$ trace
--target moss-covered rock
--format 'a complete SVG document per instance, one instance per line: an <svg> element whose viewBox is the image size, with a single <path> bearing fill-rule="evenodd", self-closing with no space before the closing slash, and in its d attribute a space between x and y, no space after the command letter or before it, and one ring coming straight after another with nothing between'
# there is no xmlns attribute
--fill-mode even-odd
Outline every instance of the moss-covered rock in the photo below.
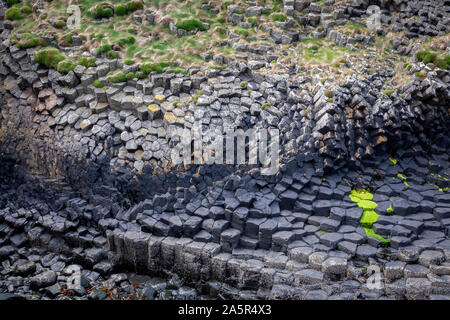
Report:
<svg viewBox="0 0 450 320"><path fill-rule="evenodd" d="M71 60L67 59L62 61L61 61L58 63L56 68L58 72L65 74L71 71L76 67L76 63L75 63Z"/></svg>
<svg viewBox="0 0 450 320"><path fill-rule="evenodd" d="M80 57L78 60L78 64L83 66L87 68L91 67L95 67L96 65L96 58L94 57Z"/></svg>
<svg viewBox="0 0 450 320"><path fill-rule="evenodd" d="M29 33L25 33L21 35L20 34L20 38L16 44L17 47L22 49L26 49L41 46L45 46L48 44L46 40L35 34Z"/></svg>
<svg viewBox="0 0 450 320"><path fill-rule="evenodd" d="M57 49L52 47L48 47L42 49L38 51L34 57L34 60L39 63L48 67L55 68L56 68L59 63L65 59L64 55Z"/></svg>
<svg viewBox="0 0 450 320"><path fill-rule="evenodd" d="M97 80L96 79L93 83L93 86L96 88L103 88L104 86L104 85L101 81Z"/></svg>
<svg viewBox="0 0 450 320"><path fill-rule="evenodd" d="M378 206L373 200L372 202L373 196L368 190L360 189L353 189L349 196L352 201L356 202L358 206L363 210L363 214L360 221L362 226L366 233L367 237L375 237L384 243L388 243L390 241L384 238L373 231L372 226L377 220L379 216L374 210Z"/></svg>
<svg viewBox="0 0 450 320"><path fill-rule="evenodd" d="M19 8L13 7L7 10L5 14L5 19L15 21L20 20L24 18L24 16Z"/></svg>
<svg viewBox="0 0 450 320"><path fill-rule="evenodd" d="M201 31L205 31L206 29L202 22L197 19L186 19L188 20L184 20L177 24L176 25L177 28L180 29L187 31L193 31L197 29Z"/></svg>
<svg viewBox="0 0 450 320"><path fill-rule="evenodd" d="M118 16L123 16L127 14L127 10L126 6L122 5L118 5L114 7L114 13Z"/></svg>

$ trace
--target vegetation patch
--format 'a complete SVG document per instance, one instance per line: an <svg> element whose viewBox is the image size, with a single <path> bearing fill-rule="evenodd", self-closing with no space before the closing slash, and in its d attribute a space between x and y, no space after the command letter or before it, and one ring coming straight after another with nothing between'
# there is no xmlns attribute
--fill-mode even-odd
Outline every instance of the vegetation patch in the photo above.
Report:
<svg viewBox="0 0 450 320"><path fill-rule="evenodd" d="M125 46L134 44L136 41L136 39L132 36L128 36L130 37L122 38L118 41L118 45L121 47L125 47Z"/></svg>
<svg viewBox="0 0 450 320"><path fill-rule="evenodd" d="M165 68L171 65L170 63L165 62L162 62L154 64L147 63L149 64L144 64L139 66L140 69L147 74L151 73L152 72L162 73L164 68Z"/></svg>
<svg viewBox="0 0 450 320"><path fill-rule="evenodd" d="M127 10L126 6L122 5L118 5L114 7L114 13L118 16L123 16L127 14Z"/></svg>
<svg viewBox="0 0 450 320"><path fill-rule="evenodd" d="M203 91L201 90L196 90L196 95L194 97L194 103L197 103L198 99L203 93Z"/></svg>
<svg viewBox="0 0 450 320"><path fill-rule="evenodd" d="M273 21L276 21L283 22L287 21L287 19L286 15L277 13L273 13L275 14L271 14L273 15L271 16Z"/></svg>
<svg viewBox="0 0 450 320"><path fill-rule="evenodd" d="M117 52L112 50L109 50L107 53L107 58L112 59L117 59L119 56Z"/></svg>
<svg viewBox="0 0 450 320"><path fill-rule="evenodd" d="M29 33L24 33L20 35L20 39L16 44L17 47L21 49L26 49L41 46L45 46L47 45L47 41L39 36L35 34Z"/></svg>
<svg viewBox="0 0 450 320"><path fill-rule="evenodd" d="M21 9L23 13L27 15L32 13L32 9L27 5L23 5Z"/></svg>
<svg viewBox="0 0 450 320"><path fill-rule="evenodd" d="M374 210L378 206L373 200L372 202L373 196L368 190L360 189L353 189L349 196L352 201L356 202L358 206L363 210L363 214L360 221L361 221L362 226L365 231L367 236L376 238L384 243L389 243L389 240L384 238L373 231L372 226L377 220L379 216Z"/></svg>
<svg viewBox="0 0 450 320"><path fill-rule="evenodd" d="M334 94L333 94L332 90L328 89L326 89L324 93L324 95L328 98L333 98Z"/></svg>
<svg viewBox="0 0 450 320"><path fill-rule="evenodd" d="M103 4L99 4L95 9L94 13L94 17L97 19L108 18L112 17L114 14L112 7L104 3Z"/></svg>
<svg viewBox="0 0 450 320"><path fill-rule="evenodd" d="M269 107L271 104L268 102L266 102L262 104L261 109L264 110L265 110L265 108Z"/></svg>
<svg viewBox="0 0 450 320"><path fill-rule="evenodd" d="M64 29L62 28L66 27L66 23L65 21L60 19L61 20L57 20L55 23L55 27L59 29Z"/></svg>
<svg viewBox="0 0 450 320"><path fill-rule="evenodd" d="M25 17L22 13L20 9L16 7L12 7L7 10L5 14L5 19L15 21L23 19Z"/></svg>
<svg viewBox="0 0 450 320"><path fill-rule="evenodd" d="M61 73L66 74L71 71L76 67L76 62L75 64L72 60L66 59L67 60L60 61L57 65L56 70Z"/></svg>
<svg viewBox="0 0 450 320"><path fill-rule="evenodd" d="M72 46L73 42L73 35L74 34L70 33L66 35L65 35L63 39L64 46Z"/></svg>
<svg viewBox="0 0 450 320"><path fill-rule="evenodd" d="M402 179L404 184L407 186L409 186L409 185L406 180L408 179L403 175L400 173L398 173L397 176L398 178Z"/></svg>
<svg viewBox="0 0 450 320"><path fill-rule="evenodd" d="M423 50L416 53L416 57L418 60L428 64L428 63L432 63L436 66L440 68L445 70L450 68L450 55L446 55L445 57L440 57L439 53L429 51L427 50Z"/></svg>
<svg viewBox="0 0 450 320"><path fill-rule="evenodd" d="M139 0L134 0L136 1L131 1L126 4L126 8L128 13L133 12L137 10L139 10L144 8L143 2Z"/></svg>
<svg viewBox="0 0 450 320"><path fill-rule="evenodd" d="M127 76L123 72L109 77L108 80L111 83L117 83L126 82L127 80Z"/></svg>
<svg viewBox="0 0 450 320"><path fill-rule="evenodd" d="M34 57L34 61L46 66L50 68L56 68L56 67L59 63L60 62L64 60L65 58L62 53L60 53L58 49L52 47L48 47L42 49L38 51Z"/></svg>
<svg viewBox="0 0 450 320"><path fill-rule="evenodd" d="M96 58L94 57L80 57L78 60L78 64L83 66L87 68L91 67L95 67L96 65Z"/></svg>
<svg viewBox="0 0 450 320"><path fill-rule="evenodd" d="M381 92L385 95L390 96L396 91L393 89L386 89L388 90L384 90Z"/></svg>
<svg viewBox="0 0 450 320"><path fill-rule="evenodd" d="M192 31L197 29L201 31L205 31L206 29L202 22L197 19L188 19L183 21L182 21L175 26L179 29L181 29L187 31Z"/></svg>
<svg viewBox="0 0 450 320"><path fill-rule="evenodd" d="M96 79L93 83L93 86L96 88L103 88L104 86L104 85L101 81L97 80Z"/></svg>
<svg viewBox="0 0 450 320"><path fill-rule="evenodd" d="M100 46L97 50L97 52L101 54L102 53L107 52L111 50L112 50L112 48L110 44L104 44Z"/></svg>

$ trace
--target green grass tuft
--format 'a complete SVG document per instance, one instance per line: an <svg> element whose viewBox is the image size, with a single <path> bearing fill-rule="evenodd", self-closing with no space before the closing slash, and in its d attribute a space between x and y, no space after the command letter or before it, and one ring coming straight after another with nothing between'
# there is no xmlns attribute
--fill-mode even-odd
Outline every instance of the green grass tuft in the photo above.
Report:
<svg viewBox="0 0 450 320"><path fill-rule="evenodd" d="M20 39L16 44L18 48L24 49L31 48L39 46L46 46L48 42L44 39L35 34L27 33L23 33L20 37Z"/></svg>
<svg viewBox="0 0 450 320"><path fill-rule="evenodd" d="M55 23L55 27L59 29L64 29L62 28L66 27L66 23L65 21L60 19L61 20L57 20Z"/></svg>
<svg viewBox="0 0 450 320"><path fill-rule="evenodd" d="M196 90L196 95L194 97L194 103L197 103L198 99L203 93L203 91L201 90Z"/></svg>
<svg viewBox="0 0 450 320"><path fill-rule="evenodd" d="M425 51L420 51L416 53L416 58L421 61L425 63L430 63L435 61L437 57L437 54L429 51L423 50Z"/></svg>
<svg viewBox="0 0 450 320"><path fill-rule="evenodd" d="M32 13L32 9L27 5L23 5L21 9L24 14L28 15Z"/></svg>
<svg viewBox="0 0 450 320"><path fill-rule="evenodd" d="M96 88L103 88L104 86L104 85L101 81L97 80L96 79L93 83L93 86Z"/></svg>
<svg viewBox="0 0 450 320"><path fill-rule="evenodd" d="M114 13L118 16L123 16L127 14L127 10L126 6L122 5L116 5L114 9Z"/></svg>
<svg viewBox="0 0 450 320"><path fill-rule="evenodd" d="M34 57L34 60L39 63L48 67L55 68L59 63L65 59L63 55L63 54L60 53L58 49L52 47L48 47L42 49L38 51Z"/></svg>
<svg viewBox="0 0 450 320"><path fill-rule="evenodd" d="M108 60L109 59L117 59L119 56L117 52L112 50L109 50L107 53Z"/></svg>
<svg viewBox="0 0 450 320"><path fill-rule="evenodd" d="M113 16L114 14L113 10L108 6L105 4L99 4L95 9L94 13L93 11L94 16L96 19L109 18Z"/></svg>
<svg viewBox="0 0 450 320"><path fill-rule="evenodd" d="M97 52L101 54L102 53L110 51L112 48L110 44L104 44L100 46L97 50Z"/></svg>
<svg viewBox="0 0 450 320"><path fill-rule="evenodd" d="M273 15L272 13L272 20L275 21L283 22L287 21L287 19L286 15L278 13L274 13Z"/></svg>
<svg viewBox="0 0 450 320"><path fill-rule="evenodd" d="M127 45L131 45L135 43L136 41L136 40L133 36L129 36L129 37L119 39L118 44L121 47L125 47Z"/></svg>
<svg viewBox="0 0 450 320"><path fill-rule="evenodd" d="M182 21L180 23L176 24L176 26L178 29L182 29L186 31L192 31L196 29L200 30L201 31L205 31L206 29L202 22L197 19L190 19Z"/></svg>
<svg viewBox="0 0 450 320"><path fill-rule="evenodd" d="M108 78L108 81L111 83L115 83L126 82L127 80L127 75L123 73L119 73L115 75Z"/></svg>
<svg viewBox="0 0 450 320"><path fill-rule="evenodd" d="M148 74L151 72L153 72L162 73L164 68L165 68L171 65L170 63L165 62L162 62L154 64L147 63L149 64L143 64L138 67L145 73Z"/></svg>
<svg viewBox="0 0 450 320"><path fill-rule="evenodd" d="M20 10L18 8L14 7L8 9L5 14L5 19L8 20L16 21L20 20L24 18L24 16Z"/></svg>
<svg viewBox="0 0 450 320"><path fill-rule="evenodd" d="M65 59L67 60L60 61L57 65L56 70L61 73L66 74L71 71L76 67L76 64L71 60Z"/></svg>
<svg viewBox="0 0 450 320"><path fill-rule="evenodd" d="M126 4L127 13L128 12L133 12L137 10L143 9L144 7L142 1L138 0L134 0L136 1L131 1Z"/></svg>
<svg viewBox="0 0 450 320"><path fill-rule="evenodd" d="M333 98L334 94L333 94L332 90L328 89L326 89L324 93L325 96L330 99Z"/></svg>
<svg viewBox="0 0 450 320"><path fill-rule="evenodd" d="M94 57L86 58L88 57L80 57L78 60L78 64L83 66L87 68L91 67L95 67L96 65L96 58Z"/></svg>

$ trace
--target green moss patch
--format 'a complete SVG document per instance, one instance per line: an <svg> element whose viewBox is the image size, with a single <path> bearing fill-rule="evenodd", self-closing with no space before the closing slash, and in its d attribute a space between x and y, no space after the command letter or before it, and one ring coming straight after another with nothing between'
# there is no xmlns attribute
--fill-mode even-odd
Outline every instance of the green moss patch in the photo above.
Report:
<svg viewBox="0 0 450 320"><path fill-rule="evenodd" d="M95 67L96 65L96 58L94 57L80 57L78 60L78 64L83 66L87 68L91 67Z"/></svg>
<svg viewBox="0 0 450 320"><path fill-rule="evenodd" d="M110 51L107 52L107 57L110 59L117 59L119 56L117 52L115 51L110 50Z"/></svg>
<svg viewBox="0 0 450 320"><path fill-rule="evenodd" d="M286 15L282 14L281 14L276 13L272 14L272 20L274 21L285 22L287 19Z"/></svg>
<svg viewBox="0 0 450 320"><path fill-rule="evenodd" d="M176 65L172 63L165 62L161 62L159 63L149 63L140 65L139 68L144 72L148 74L148 73L153 72L162 73L164 68L171 66L175 67Z"/></svg>
<svg viewBox="0 0 450 320"><path fill-rule="evenodd" d="M381 236L377 234L373 231L372 226L377 220L379 216L374 210L378 205L373 201L372 202L373 196L368 190L360 189L353 189L349 196L352 201L356 202L359 207L363 210L363 214L360 221L361 221L362 226L366 233L367 237L375 237L384 243L388 243L390 240L385 239Z"/></svg>
<svg viewBox="0 0 450 320"><path fill-rule="evenodd" d="M113 16L114 13L112 8L105 4L101 4L97 6L94 12L94 17L97 19L105 18L109 18Z"/></svg>
<svg viewBox="0 0 450 320"><path fill-rule="evenodd" d="M430 173L431 176L437 179L439 179L445 181L450 181L450 179L444 177L439 174Z"/></svg>
<svg viewBox="0 0 450 320"><path fill-rule="evenodd" d="M114 13L118 16L123 16L127 14L127 8L125 6L121 5L118 5L114 7Z"/></svg>
<svg viewBox="0 0 450 320"><path fill-rule="evenodd" d="M47 41L39 36L35 34L29 33L22 33L24 34L20 35L20 39L16 44L18 48L25 49L41 46L43 46L47 45Z"/></svg>
<svg viewBox="0 0 450 320"><path fill-rule="evenodd" d="M401 179L402 179L404 184L409 187L409 185L406 180L408 179L403 175L400 173L396 175L398 176L397 177Z"/></svg>
<svg viewBox="0 0 450 320"><path fill-rule="evenodd" d="M5 19L15 21L20 20L24 18L24 16L20 10L18 8L14 7L8 9L5 14Z"/></svg>
<svg viewBox="0 0 450 320"><path fill-rule="evenodd" d="M115 83L126 82L127 80L127 75L123 73L118 73L120 74L117 74L108 78L108 81L111 83Z"/></svg>
<svg viewBox="0 0 450 320"><path fill-rule="evenodd" d="M416 58L420 61L424 62L425 63L432 63L436 66L444 70L450 68L450 55L447 55L441 58L439 57L441 53L437 52L433 52L426 50L421 50L423 51L418 51L416 54Z"/></svg>
<svg viewBox="0 0 450 320"><path fill-rule="evenodd" d="M450 189L449 187L441 188L439 186L435 185L432 185L441 192L448 192Z"/></svg>
<svg viewBox="0 0 450 320"><path fill-rule="evenodd" d="M382 237L382 236L375 233L372 228L368 228L364 227L363 228L365 231L367 236L370 237L374 237L376 238L382 242L386 244L387 244L391 241L388 239L386 239Z"/></svg>
<svg viewBox="0 0 450 320"><path fill-rule="evenodd" d="M62 61L61 61L58 63L56 68L58 72L65 74L71 71L76 67L76 63L75 63L71 60L67 59Z"/></svg>
<svg viewBox="0 0 450 320"><path fill-rule="evenodd" d="M104 86L104 85L101 81L97 80L96 79L93 83L93 86L96 88L103 88Z"/></svg>
<svg viewBox="0 0 450 320"><path fill-rule="evenodd" d="M387 96L390 96L396 91L392 89L385 89L387 90L383 90L382 93Z"/></svg>
<svg viewBox="0 0 450 320"><path fill-rule="evenodd" d="M196 29L200 30L201 31L205 31L206 29L202 22L197 19L188 19L176 24L176 26L178 29L182 29L186 31L192 31Z"/></svg>
<svg viewBox="0 0 450 320"><path fill-rule="evenodd" d="M137 10L140 10L144 8L143 2L139 0L134 0L136 1L131 1L126 4L127 13L128 12L133 12Z"/></svg>
<svg viewBox="0 0 450 320"><path fill-rule="evenodd" d="M48 47L38 51L36 55L34 56L34 60L39 63L48 67L55 68L56 68L59 63L60 62L64 60L65 58L62 53L59 52L59 50L53 47Z"/></svg>

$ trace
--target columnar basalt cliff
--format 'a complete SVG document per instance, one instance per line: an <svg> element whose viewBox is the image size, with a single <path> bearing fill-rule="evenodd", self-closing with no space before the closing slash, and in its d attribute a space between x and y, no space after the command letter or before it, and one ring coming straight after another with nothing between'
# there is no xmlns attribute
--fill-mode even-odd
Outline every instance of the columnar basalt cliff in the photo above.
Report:
<svg viewBox="0 0 450 320"><path fill-rule="evenodd" d="M99 48L84 51L81 57L96 60L94 65L77 64L65 71L60 64L49 68L36 58L43 49L25 46L23 34L1 6L0 63L0 295L9 292L31 297L33 292L53 298L67 298L67 283L73 264L83 269L84 284L74 295L89 299L124 298L124 281L144 275L159 276L169 280L161 282L150 278L129 296L133 298L196 298L204 294L209 297L275 299L442 299L450 296L450 178L449 155L450 141L449 2L445 1L291 1L275 2L281 13L254 2L223 7L212 1L204 10L223 12L232 28L222 44L235 50L234 57L205 50L200 56L205 65L185 72L137 65ZM182 147L183 129L202 128L197 142L206 149L228 130L279 130L279 162L275 175L263 175L259 164L208 164L208 154L200 154L201 164L174 165L171 152ZM163 25L162 9L153 12L140 7L131 14L136 26ZM204 23L191 30L168 20L167 26L171 36L180 39L208 31L212 25ZM73 47L62 45L50 34L41 37L74 60L83 43L79 33L72 35ZM383 275L375 290L368 281L368 266L377 266ZM264 17L270 13L273 23L252 24L251 17ZM32 14L40 15L48 4L38 0ZM380 22L374 31L368 27L375 12ZM265 32L252 35L242 31L250 28ZM95 23L102 24L114 18L103 16ZM275 150L274 141L268 142L268 150ZM427 45L433 45L433 53L426 52ZM101 288L117 291L107 294ZM253 145L246 143L247 154Z"/></svg>

